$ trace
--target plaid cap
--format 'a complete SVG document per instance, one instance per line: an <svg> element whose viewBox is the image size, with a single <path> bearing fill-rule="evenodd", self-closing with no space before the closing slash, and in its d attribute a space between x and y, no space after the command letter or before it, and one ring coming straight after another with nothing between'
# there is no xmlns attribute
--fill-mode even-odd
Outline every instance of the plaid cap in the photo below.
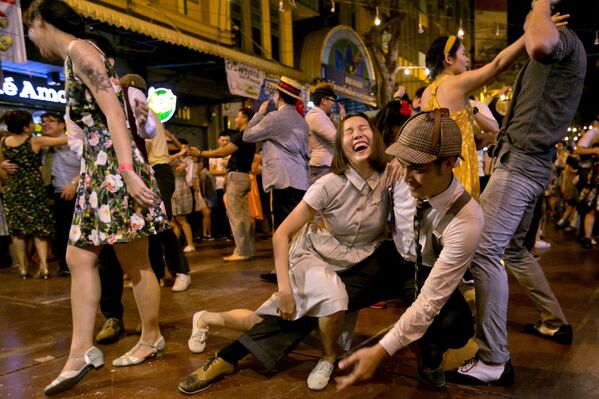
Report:
<svg viewBox="0 0 599 399"><path fill-rule="evenodd" d="M399 158L412 164L424 164L432 162L439 158L443 158L455 156L461 158L461 151L462 141L461 132L454 120L449 117L449 111L445 108L419 113L410 118L400 129L398 141L387 148L386 153Z"/></svg>
<svg viewBox="0 0 599 399"><path fill-rule="evenodd" d="M147 93L147 86L146 82L140 75L136 74L127 74L123 76L120 79L121 84L125 85L139 89L145 93Z"/></svg>

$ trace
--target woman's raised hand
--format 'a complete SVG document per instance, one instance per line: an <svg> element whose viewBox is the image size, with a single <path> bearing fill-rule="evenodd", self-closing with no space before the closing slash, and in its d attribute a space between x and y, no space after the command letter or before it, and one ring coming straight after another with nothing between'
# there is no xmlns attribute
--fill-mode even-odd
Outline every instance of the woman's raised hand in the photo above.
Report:
<svg viewBox="0 0 599 399"><path fill-rule="evenodd" d="M556 27L562 27L567 25L568 24L567 20L570 16L570 14L565 14L563 15L558 12L554 13L551 17Z"/></svg>

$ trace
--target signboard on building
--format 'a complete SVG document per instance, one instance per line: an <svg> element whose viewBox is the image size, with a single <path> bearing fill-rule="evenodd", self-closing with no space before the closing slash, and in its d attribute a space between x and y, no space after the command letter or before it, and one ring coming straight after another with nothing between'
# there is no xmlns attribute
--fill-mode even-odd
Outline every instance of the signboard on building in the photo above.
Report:
<svg viewBox="0 0 599 399"><path fill-rule="evenodd" d="M261 88L264 82L264 73L260 70L232 60L226 59L225 61L225 65L229 90L232 94L255 99L259 98Z"/></svg>
<svg viewBox="0 0 599 399"><path fill-rule="evenodd" d="M23 64L27 62L21 14L21 9L19 0L0 0L0 60L7 60L18 63Z"/></svg>
<svg viewBox="0 0 599 399"><path fill-rule="evenodd" d="M321 60L322 68L322 80L334 83L336 91L343 96L370 105L376 105L375 90L375 73L373 63L366 47L360 37L350 27L339 26L332 29L326 37L322 46L322 56Z"/></svg>
<svg viewBox="0 0 599 399"><path fill-rule="evenodd" d="M66 104L65 91L56 87L49 87L43 79L14 74L14 75L5 74L2 85L0 88L0 100L4 99L14 103L20 103L25 105L32 104L39 105L40 102L45 103Z"/></svg>

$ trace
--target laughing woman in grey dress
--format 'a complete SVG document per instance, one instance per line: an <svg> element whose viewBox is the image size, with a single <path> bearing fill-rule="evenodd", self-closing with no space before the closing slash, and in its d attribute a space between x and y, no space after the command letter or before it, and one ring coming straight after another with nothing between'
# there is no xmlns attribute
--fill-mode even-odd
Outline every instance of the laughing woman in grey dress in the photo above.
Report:
<svg viewBox="0 0 599 399"><path fill-rule="evenodd" d="M194 314L192 335L189 341L190 351L199 352L204 350L208 326L220 326L245 331L261 320L261 315L276 315L287 320L295 320L305 316L318 317L320 333L323 346L323 356L308 378L308 387L314 390L323 389L328 383L336 356L334 346L340 333L348 303L348 298L344 285L336 273L349 269L372 254L384 238L388 206L384 176L384 145L372 122L363 114L347 115L340 125L336 136L334 157L330 174L324 176L309 188L303 199L276 231L273 237L274 256L279 290L254 312L240 309L219 313L203 311ZM317 211L323 217L319 226L310 223Z"/></svg>

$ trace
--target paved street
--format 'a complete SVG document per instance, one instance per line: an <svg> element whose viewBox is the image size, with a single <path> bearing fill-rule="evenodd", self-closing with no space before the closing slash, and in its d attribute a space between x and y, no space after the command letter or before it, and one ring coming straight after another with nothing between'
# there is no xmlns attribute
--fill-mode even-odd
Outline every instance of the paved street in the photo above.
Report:
<svg viewBox="0 0 599 399"><path fill-rule="evenodd" d="M531 303L514 280L510 280L509 336L512 361L516 371L516 384L512 387L466 387L449 384L439 391L427 388L418 382L414 356L407 349L385 361L373 380L337 393L333 384L318 393L308 390L305 381L319 354L316 338L302 345L281 364L277 373L265 374L259 364L250 356L240 363L240 372L218 383L196 397L222 398L358 398L599 398L599 342L597 338L599 314L599 247L584 251L574 237L560 231L551 231L546 238L554 245L541 253L541 262L554 290L574 328L574 342L571 347L523 334L522 324L537 321L537 316ZM161 398L182 397L177 390L177 383L185 374L201 365L208 354L193 355L186 349L193 312L203 309L222 311L238 307L255 308L276 289L275 285L260 281L258 275L272 267L272 254L269 240L260 240L256 260L226 265L220 258L231 252L231 243L215 241L200 244L197 251L189 257L192 268L192 287L184 293L174 293L162 287L161 328L167 342L165 357L133 367L118 369L111 366L111 361L131 348L139 338L134 331L139 319L130 289L125 289L124 299L127 336L114 345L100 346L105 356L105 366L98 371L91 372L78 386L59 397L130 398ZM53 277L47 281L31 279L20 281L16 268L0 270L0 308L2 332L0 349L0 398L42 398L44 386L58 374L67 356L71 331L68 278ZM354 342L358 344L392 323L404 310L402 303L391 303L383 310L368 309L361 312ZM210 331L207 350L215 351L235 338L239 333L215 328ZM456 367L475 352L475 345L472 341L463 349L449 353L445 360L446 369ZM98 329L104 321L100 314L96 321ZM473 290L466 290L467 298L473 298Z"/></svg>

